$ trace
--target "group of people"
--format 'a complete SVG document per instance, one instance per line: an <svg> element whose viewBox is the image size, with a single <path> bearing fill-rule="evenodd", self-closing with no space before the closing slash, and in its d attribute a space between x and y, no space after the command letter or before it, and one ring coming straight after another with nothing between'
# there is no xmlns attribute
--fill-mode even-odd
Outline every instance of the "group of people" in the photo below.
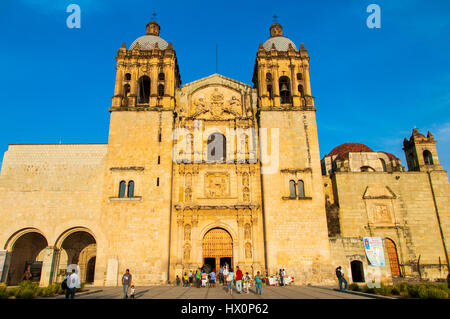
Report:
<svg viewBox="0 0 450 319"><path fill-rule="evenodd" d="M196 288L207 287L214 288L216 285L216 276L218 279L220 284L227 287L227 293L232 294L233 292L233 285L235 285L237 293L243 293L244 291L248 294L253 281L255 282L256 294L261 295L263 279L259 271L253 279L247 271L244 275L241 269L237 265L235 273L233 270L226 262L225 265L220 267L217 275L215 269L208 273L208 272L200 268L193 272L192 270L185 272L182 279L183 283L183 287L198 287ZM177 286L181 284L181 280L177 274L176 282Z"/></svg>

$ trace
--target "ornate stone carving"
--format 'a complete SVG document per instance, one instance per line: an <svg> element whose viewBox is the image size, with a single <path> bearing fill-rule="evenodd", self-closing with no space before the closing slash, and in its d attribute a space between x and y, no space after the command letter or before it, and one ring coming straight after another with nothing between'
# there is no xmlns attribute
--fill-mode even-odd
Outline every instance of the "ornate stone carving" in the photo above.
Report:
<svg viewBox="0 0 450 319"><path fill-rule="evenodd" d="M247 223L246 225L245 223L244 230L244 236L246 240L250 240L251 238L251 225Z"/></svg>
<svg viewBox="0 0 450 319"><path fill-rule="evenodd" d="M185 261L189 261L190 259L190 249L191 249L189 245L185 245L184 248L184 259Z"/></svg>
<svg viewBox="0 0 450 319"><path fill-rule="evenodd" d="M252 257L252 253L251 248L252 248L250 243L246 243L245 246L245 255L247 259L253 258Z"/></svg>
<svg viewBox="0 0 450 319"><path fill-rule="evenodd" d="M191 225L187 224L186 223L184 230L184 240L191 240Z"/></svg>
<svg viewBox="0 0 450 319"><path fill-rule="evenodd" d="M250 193L248 187L244 187L243 192L243 201L246 202L250 201Z"/></svg>
<svg viewBox="0 0 450 319"><path fill-rule="evenodd" d="M189 187L188 186L185 190L185 202L191 202L192 200L192 189Z"/></svg>
<svg viewBox="0 0 450 319"><path fill-rule="evenodd" d="M378 223L385 224L392 223L392 218L389 207L385 205L374 205L370 215L369 213L369 221L372 223Z"/></svg>
<svg viewBox="0 0 450 319"><path fill-rule="evenodd" d="M216 198L225 197L229 195L229 178L228 174L224 173L208 173L205 177L205 189L207 197L212 198Z"/></svg>
<svg viewBox="0 0 450 319"><path fill-rule="evenodd" d="M191 118L206 119L211 119L215 120L220 119L225 119L242 118L243 110L241 99L242 93L238 93L234 90L228 87L222 86L210 86L201 89L195 92L192 97Z"/></svg>

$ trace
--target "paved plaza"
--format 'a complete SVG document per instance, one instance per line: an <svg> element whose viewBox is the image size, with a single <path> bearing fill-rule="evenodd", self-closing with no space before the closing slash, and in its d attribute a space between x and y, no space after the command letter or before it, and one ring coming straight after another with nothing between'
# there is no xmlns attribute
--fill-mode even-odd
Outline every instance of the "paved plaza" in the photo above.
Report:
<svg viewBox="0 0 450 319"><path fill-rule="evenodd" d="M231 299L371 299L369 297L336 291L333 287L290 286L282 287L272 287L274 286L263 287L261 296L256 295L253 287L248 294L244 293L240 294L234 291L232 295L227 294L227 289L221 285L214 288L189 288L169 286L149 286L147 287L136 287L136 299ZM122 287L88 287L90 292L102 290L98 292L78 295L75 299L121 299L123 295ZM58 296L57 299L61 299L65 297Z"/></svg>

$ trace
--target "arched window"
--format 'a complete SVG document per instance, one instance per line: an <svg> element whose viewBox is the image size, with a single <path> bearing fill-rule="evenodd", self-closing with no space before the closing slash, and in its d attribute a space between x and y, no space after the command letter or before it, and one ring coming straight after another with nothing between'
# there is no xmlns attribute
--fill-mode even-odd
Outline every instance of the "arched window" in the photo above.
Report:
<svg viewBox="0 0 450 319"><path fill-rule="evenodd" d="M158 96L160 97L164 96L164 86L163 84L159 84L158 87Z"/></svg>
<svg viewBox="0 0 450 319"><path fill-rule="evenodd" d="M380 160L382 167L383 172L386 172L387 170L387 168L386 163L384 159L380 158L379 160Z"/></svg>
<svg viewBox="0 0 450 319"><path fill-rule="evenodd" d="M226 159L226 139L224 135L220 133L213 133L208 137L207 144L207 160L209 161L224 162Z"/></svg>
<svg viewBox="0 0 450 319"><path fill-rule="evenodd" d="M351 262L351 266L352 280L354 282L365 282L364 275L363 266L362 262L358 260L355 260Z"/></svg>
<svg viewBox="0 0 450 319"><path fill-rule="evenodd" d="M290 81L288 77L287 76L283 76L279 78L279 88L281 100L281 104L286 104L291 103L291 90Z"/></svg>
<svg viewBox="0 0 450 319"><path fill-rule="evenodd" d="M125 196L126 187L126 183L125 181L121 181L119 185L119 196L117 197L122 198L126 197Z"/></svg>
<svg viewBox="0 0 450 319"><path fill-rule="evenodd" d="M292 198L296 198L296 185L294 180L290 180L289 185L289 189L290 193L289 197Z"/></svg>
<svg viewBox="0 0 450 319"><path fill-rule="evenodd" d="M124 79L125 77L125 81L130 81L131 79L131 74L130 73L126 73Z"/></svg>
<svg viewBox="0 0 450 319"><path fill-rule="evenodd" d="M302 78L302 73L297 73L297 80L301 81L303 77Z"/></svg>
<svg viewBox="0 0 450 319"><path fill-rule="evenodd" d="M139 80L139 97L138 102L144 104L149 103L150 91L150 78L147 76L142 76Z"/></svg>
<svg viewBox="0 0 450 319"><path fill-rule="evenodd" d="M127 197L134 197L134 181L129 181L128 186Z"/></svg>
<svg viewBox="0 0 450 319"><path fill-rule="evenodd" d="M159 73L158 78L159 81L164 81L165 79L165 74L163 73Z"/></svg>
<svg viewBox="0 0 450 319"><path fill-rule="evenodd" d="M273 96L273 90L272 85L267 85L267 89L269 97L270 98L274 97Z"/></svg>
<svg viewBox="0 0 450 319"><path fill-rule="evenodd" d="M272 74L270 73L266 73L266 80L267 82L271 82L272 80Z"/></svg>
<svg viewBox="0 0 450 319"><path fill-rule="evenodd" d="M423 153L423 155L424 161L426 165L433 165L433 160L431 152L427 150L426 149Z"/></svg>
<svg viewBox="0 0 450 319"><path fill-rule="evenodd" d="M298 198L303 198L305 197L304 182L301 180L299 180L297 185L298 189Z"/></svg>
<svg viewBox="0 0 450 319"><path fill-rule="evenodd" d="M360 171L363 172L375 172L375 171L372 167L368 166L364 166L360 168Z"/></svg>
<svg viewBox="0 0 450 319"><path fill-rule="evenodd" d="M125 84L124 87L124 96L127 97L130 95L130 86L129 84Z"/></svg>
<svg viewBox="0 0 450 319"><path fill-rule="evenodd" d="M300 96L304 96L304 90L303 85L298 85L298 91L300 95Z"/></svg>

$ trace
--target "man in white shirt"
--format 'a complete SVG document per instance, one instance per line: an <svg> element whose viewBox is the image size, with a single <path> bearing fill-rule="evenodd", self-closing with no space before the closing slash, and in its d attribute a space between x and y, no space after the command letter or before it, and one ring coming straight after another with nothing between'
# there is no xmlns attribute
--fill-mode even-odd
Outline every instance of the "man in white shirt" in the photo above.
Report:
<svg viewBox="0 0 450 319"><path fill-rule="evenodd" d="M81 287L80 277L76 274L75 269L72 269L72 274L69 274L67 277L67 284L68 288L66 292L66 299L69 299L69 295L71 300L72 299L74 299L75 295L76 289Z"/></svg>

